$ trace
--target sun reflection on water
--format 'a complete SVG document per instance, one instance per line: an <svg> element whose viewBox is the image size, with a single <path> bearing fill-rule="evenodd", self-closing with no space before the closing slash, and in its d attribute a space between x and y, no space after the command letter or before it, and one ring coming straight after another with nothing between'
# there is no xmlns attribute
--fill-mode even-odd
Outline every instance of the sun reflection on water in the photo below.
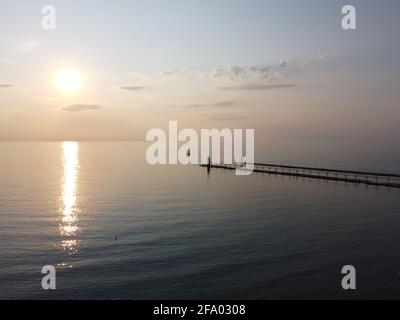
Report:
<svg viewBox="0 0 400 320"><path fill-rule="evenodd" d="M59 226L60 234L62 238L62 248L70 253L68 254L73 254L77 252L78 248L78 241L76 237L79 231L78 218L79 209L77 206L77 196L79 169L79 146L77 142L65 142L62 144L63 154L63 160L62 201L60 210L61 216Z"/></svg>

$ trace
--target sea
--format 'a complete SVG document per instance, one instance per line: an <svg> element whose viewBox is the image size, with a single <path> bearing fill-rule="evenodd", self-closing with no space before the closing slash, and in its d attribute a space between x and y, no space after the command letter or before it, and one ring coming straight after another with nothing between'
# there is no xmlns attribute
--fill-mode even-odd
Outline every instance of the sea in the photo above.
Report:
<svg viewBox="0 0 400 320"><path fill-rule="evenodd" d="M0 299L258 299L265 300L288 299L400 299L400 189L256 173L249 176L236 176L234 172L214 169L208 174L206 169L195 165L148 165L145 156L147 144L140 142L0 142ZM369 150L350 143L342 143L337 146L316 143L298 144L264 145L255 159L260 162L400 173L400 150L378 145ZM43 266L54 266L56 273L56 290L43 290ZM344 290L342 267L352 265L356 273L356 290Z"/></svg>

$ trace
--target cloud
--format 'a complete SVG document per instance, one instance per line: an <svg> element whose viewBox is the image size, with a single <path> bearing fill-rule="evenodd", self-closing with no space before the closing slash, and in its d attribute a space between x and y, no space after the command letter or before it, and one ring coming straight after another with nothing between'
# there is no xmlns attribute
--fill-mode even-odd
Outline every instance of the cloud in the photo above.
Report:
<svg viewBox="0 0 400 320"><path fill-rule="evenodd" d="M226 90L230 89L253 90L263 90L283 87L287 87L290 85L273 85L270 83L276 83L281 79L289 77L293 73L303 70L310 62L304 61L288 61L282 60L274 65L257 65L243 66L233 65L226 67L221 67L213 69L205 69L195 70L177 69L168 71L161 73L161 77L171 80L174 79L181 79L202 80L214 84L215 87Z"/></svg>
<svg viewBox="0 0 400 320"><path fill-rule="evenodd" d="M237 66L233 65L226 68L222 68L214 69L211 73L212 77L217 80L221 80L240 81L250 81L261 80L261 79L265 80L269 79L272 74L272 69L268 66L251 66L245 67Z"/></svg>
<svg viewBox="0 0 400 320"><path fill-rule="evenodd" d="M318 61L331 59L335 57L335 54L328 52L321 52L323 53L319 53L316 57L317 62Z"/></svg>
<svg viewBox="0 0 400 320"><path fill-rule="evenodd" d="M119 88L123 90L132 91L137 91L141 90L146 89L146 87L140 86L120 86Z"/></svg>
<svg viewBox="0 0 400 320"><path fill-rule="evenodd" d="M200 108L207 107L210 105L204 104L186 104L188 105L184 105L183 107L188 108Z"/></svg>
<svg viewBox="0 0 400 320"><path fill-rule="evenodd" d="M9 88L14 86L10 84L0 84L0 88Z"/></svg>
<svg viewBox="0 0 400 320"><path fill-rule="evenodd" d="M31 52L35 50L40 47L41 44L39 39L29 39L24 43L23 43L21 47L20 52Z"/></svg>
<svg viewBox="0 0 400 320"><path fill-rule="evenodd" d="M236 81L260 79L268 79L272 75L273 71L270 66L242 66L232 65L224 68L208 69L198 70L178 69L170 70L162 72L160 75L165 78L178 78L176 77L194 79L198 78L203 79L207 79L217 81L227 80L232 81Z"/></svg>
<svg viewBox="0 0 400 320"><path fill-rule="evenodd" d="M269 90L286 88L290 88L296 86L293 84L248 84L250 85L235 86L217 87L217 89L222 90L247 90L251 91L258 90Z"/></svg>
<svg viewBox="0 0 400 320"><path fill-rule="evenodd" d="M91 110L97 110L102 108L98 105L86 104L73 104L75 105L70 105L63 108L61 109L68 112L77 112Z"/></svg>
<svg viewBox="0 0 400 320"><path fill-rule="evenodd" d="M160 75L163 77L178 77L193 78L201 76L203 72L202 70L198 70L180 69L172 69L174 70L169 70L161 72Z"/></svg>
<svg viewBox="0 0 400 320"><path fill-rule="evenodd" d="M304 59L292 60L281 59L274 64L262 65L250 65L246 66L236 65L232 65L224 67L197 69L178 68L147 75L133 74L136 81L135 83L157 83L162 85L166 82L172 82L181 81L185 85L190 82L194 86L206 85L223 90L265 90L292 87L294 85L279 85L278 82L291 82L292 77L306 68L315 65L320 64L331 58L335 57L335 54L323 52ZM142 87L132 87L132 90L137 90Z"/></svg>
<svg viewBox="0 0 400 320"><path fill-rule="evenodd" d="M221 100L223 101L218 101L213 103L205 104L201 104L197 103L182 105L181 105L177 107L192 108L196 108L215 107L224 107L235 106L237 103L235 101L227 100Z"/></svg>
<svg viewBox="0 0 400 320"><path fill-rule="evenodd" d="M215 115L210 115L209 118L210 120L219 121L234 121L245 120L250 119L250 117L245 115L241 115L223 114L213 114Z"/></svg>
<svg viewBox="0 0 400 320"><path fill-rule="evenodd" d="M213 106L224 107L233 106L237 104L235 101L227 100L223 101L219 101L212 104Z"/></svg>

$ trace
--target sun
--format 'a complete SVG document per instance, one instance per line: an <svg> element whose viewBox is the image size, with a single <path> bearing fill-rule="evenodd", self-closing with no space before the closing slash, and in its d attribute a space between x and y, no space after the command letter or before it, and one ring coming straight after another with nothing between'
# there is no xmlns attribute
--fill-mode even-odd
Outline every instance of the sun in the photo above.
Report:
<svg viewBox="0 0 400 320"><path fill-rule="evenodd" d="M60 90L64 93L73 93L79 90L82 85L82 76L78 71L71 69L64 69L57 72L55 77L55 81L58 88Z"/></svg>

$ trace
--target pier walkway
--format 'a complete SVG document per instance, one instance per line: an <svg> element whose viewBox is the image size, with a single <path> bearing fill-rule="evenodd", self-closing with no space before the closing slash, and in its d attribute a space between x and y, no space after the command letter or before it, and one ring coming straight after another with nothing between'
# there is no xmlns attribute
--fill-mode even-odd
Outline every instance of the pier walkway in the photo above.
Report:
<svg viewBox="0 0 400 320"><path fill-rule="evenodd" d="M253 172L297 177L336 181L359 184L390 187L393 188L400 188L400 174L370 172L364 171L341 170L324 168L308 167L275 164L259 163L254 163L254 168ZM236 170L237 167L241 167L242 170L246 170L243 165L237 164L228 165L224 164L209 164L200 165L207 168L209 172L212 168L218 169L231 170Z"/></svg>

